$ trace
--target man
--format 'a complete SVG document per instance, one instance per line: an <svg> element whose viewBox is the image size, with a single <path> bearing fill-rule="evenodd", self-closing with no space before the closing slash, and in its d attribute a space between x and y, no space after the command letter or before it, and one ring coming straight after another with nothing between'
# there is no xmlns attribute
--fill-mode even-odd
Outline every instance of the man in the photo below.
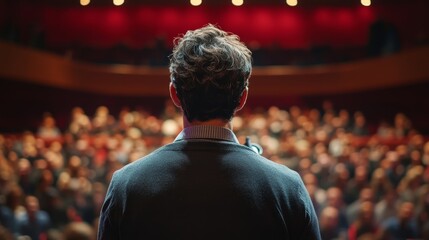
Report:
<svg viewBox="0 0 429 240"><path fill-rule="evenodd" d="M416 220L414 216L414 204L411 202L402 202L399 207L398 213L396 217L391 218L382 223L381 230L382 239L390 239L394 240L407 239L414 239L418 238L419 232Z"/></svg>
<svg viewBox="0 0 429 240"><path fill-rule="evenodd" d="M114 174L101 213L98 239L320 239L317 218L309 197L299 175L286 167L275 163L257 154L249 147L239 144L231 128L231 120L235 112L244 106L248 93L248 81L251 71L251 52L239 41L237 36L229 34L211 25L193 31L189 31L177 41L170 60L171 83L169 88L172 102L183 111L183 119L184 129L171 144L164 146L145 157L126 166Z"/></svg>
<svg viewBox="0 0 429 240"><path fill-rule="evenodd" d="M16 235L21 236L28 236L32 239L42 239L47 233L51 225L50 218L46 211L40 210L39 201L35 196L27 196L25 199L25 205L26 211L19 213L16 217L16 226L17 230Z"/></svg>

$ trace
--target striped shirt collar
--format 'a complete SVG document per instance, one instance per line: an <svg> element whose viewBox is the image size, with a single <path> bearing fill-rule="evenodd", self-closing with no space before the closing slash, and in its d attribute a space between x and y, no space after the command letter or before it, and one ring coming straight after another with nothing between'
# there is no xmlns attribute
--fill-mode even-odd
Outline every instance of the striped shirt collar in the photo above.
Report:
<svg viewBox="0 0 429 240"><path fill-rule="evenodd" d="M219 140L228 141L232 142L239 143L238 140L233 132L229 129L221 127L208 125L201 125L199 126L194 126L188 127L182 130L178 135L175 140L176 141L191 139Z"/></svg>

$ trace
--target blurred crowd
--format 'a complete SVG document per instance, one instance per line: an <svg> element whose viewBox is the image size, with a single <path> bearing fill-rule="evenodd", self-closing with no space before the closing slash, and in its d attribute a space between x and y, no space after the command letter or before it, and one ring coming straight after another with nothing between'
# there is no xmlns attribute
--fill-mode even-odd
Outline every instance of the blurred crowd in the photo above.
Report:
<svg viewBox="0 0 429 240"><path fill-rule="evenodd" d="M301 176L314 204L318 216L323 239L429 239L429 140L415 129L406 115L398 113L390 123L379 124L374 131L370 131L364 113L336 109L327 101L321 109L305 109L294 106L286 110L274 106L267 109L243 109L233 120L233 129L242 144L248 135L252 141L262 146L264 156L297 171ZM93 115L88 115L82 108L76 107L71 112L71 118L67 129L59 129L55 122L55 117L48 113L44 114L38 131L7 135L0 135L0 239L95 239L99 214L109 182L114 171L148 154L155 149L172 141L182 128L181 115L171 103L167 102L162 114L156 116L143 110L123 109L117 116L113 116L107 107L100 106Z"/></svg>

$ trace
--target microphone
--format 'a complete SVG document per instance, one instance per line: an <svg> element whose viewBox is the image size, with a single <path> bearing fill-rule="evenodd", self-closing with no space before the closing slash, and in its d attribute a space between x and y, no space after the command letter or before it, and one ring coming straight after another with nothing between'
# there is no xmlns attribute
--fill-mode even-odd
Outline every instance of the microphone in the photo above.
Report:
<svg viewBox="0 0 429 240"><path fill-rule="evenodd" d="M246 136L246 139L244 145L248 147L254 151L256 153L260 155L262 155L263 151L262 147L259 144L253 143L252 144L249 136Z"/></svg>

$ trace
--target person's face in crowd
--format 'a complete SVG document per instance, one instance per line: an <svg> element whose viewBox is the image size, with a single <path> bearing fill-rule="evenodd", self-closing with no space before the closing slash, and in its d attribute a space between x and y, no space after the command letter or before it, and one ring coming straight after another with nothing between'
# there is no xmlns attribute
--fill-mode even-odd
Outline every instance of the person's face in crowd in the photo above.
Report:
<svg viewBox="0 0 429 240"><path fill-rule="evenodd" d="M317 186L318 184L318 183L317 179L315 175L311 173L308 173L304 175L303 180L304 184L307 185L313 185Z"/></svg>
<svg viewBox="0 0 429 240"><path fill-rule="evenodd" d="M19 175L22 176L28 176L31 172L31 164L28 159L23 158L19 160L18 167Z"/></svg>
<svg viewBox="0 0 429 240"><path fill-rule="evenodd" d="M389 151L388 153L387 151L386 157L389 163L391 168L396 168L400 163L398 153L394 151Z"/></svg>
<svg viewBox="0 0 429 240"><path fill-rule="evenodd" d="M47 169L45 169L42 173L41 180L41 184L45 186L50 186L52 185L54 180L53 175L51 171Z"/></svg>
<svg viewBox="0 0 429 240"><path fill-rule="evenodd" d="M16 151L10 151L8 154L8 160L13 167L16 163L18 163L19 157L18 159L18 155Z"/></svg>
<svg viewBox="0 0 429 240"><path fill-rule="evenodd" d="M332 120L334 119L334 114L331 112L326 112L323 116L324 123L330 125L332 124Z"/></svg>
<svg viewBox="0 0 429 240"><path fill-rule="evenodd" d="M372 189L368 188L365 188L361 190L359 199L360 199L361 202L368 202L366 201L372 202L374 199L374 194Z"/></svg>
<svg viewBox="0 0 429 240"><path fill-rule="evenodd" d="M360 114L356 116L355 119L355 126L360 127L364 127L364 126L366 122L366 120L364 116Z"/></svg>
<svg viewBox="0 0 429 240"><path fill-rule="evenodd" d="M69 160L69 168L72 170L77 170L81 165L81 161L80 157L76 156L72 156Z"/></svg>
<svg viewBox="0 0 429 240"><path fill-rule="evenodd" d="M421 159L421 155L420 151L416 150L413 150L410 154L411 161L413 165L421 165L422 163Z"/></svg>
<svg viewBox="0 0 429 240"><path fill-rule="evenodd" d="M320 228L323 230L328 230L335 229L338 227L339 219L339 214L338 210L335 207L329 206L325 208L324 208L321 214L320 219Z"/></svg>
<svg viewBox="0 0 429 240"><path fill-rule="evenodd" d="M292 119L296 120L301 114L301 110L300 108L296 106L292 106L290 109L290 114L292 118Z"/></svg>
<svg viewBox="0 0 429 240"><path fill-rule="evenodd" d="M62 145L59 141L55 141L53 142L52 142L50 146L50 150L56 153L60 153L62 149Z"/></svg>
<svg viewBox="0 0 429 240"><path fill-rule="evenodd" d="M408 186L413 189L419 188L422 184L423 178L424 169L422 166L418 165L419 166L413 166L407 173L407 177L409 177L409 182Z"/></svg>
<svg viewBox="0 0 429 240"><path fill-rule="evenodd" d="M320 112L316 109L311 109L309 113L309 117L312 122L318 124L320 121Z"/></svg>
<svg viewBox="0 0 429 240"><path fill-rule="evenodd" d="M335 171L339 181L342 182L346 182L348 181L350 176L349 171L346 166L342 163L335 165Z"/></svg>
<svg viewBox="0 0 429 240"><path fill-rule="evenodd" d="M355 178L357 182L363 182L367 181L368 176L368 172L366 166L358 166L356 169L355 174Z"/></svg>
<svg viewBox="0 0 429 240"><path fill-rule="evenodd" d="M336 208L340 208L343 204L342 197L342 193L340 189L335 187L334 187L327 189L327 203L328 205Z"/></svg>
<svg viewBox="0 0 429 240"><path fill-rule="evenodd" d="M409 221L413 216L414 210L414 205L410 202L405 202L401 204L399 211L399 216L398 216L400 221L403 222Z"/></svg>
<svg viewBox="0 0 429 240"><path fill-rule="evenodd" d="M424 154L429 154L429 141L425 143L423 148Z"/></svg>
<svg viewBox="0 0 429 240"><path fill-rule="evenodd" d="M9 183L12 178L12 176L10 172L8 171L0 171L0 184L1 188L5 188Z"/></svg>
<svg viewBox="0 0 429 240"><path fill-rule="evenodd" d="M361 219L364 223L370 223L373 221L374 213L374 206L372 202L366 201L367 202L363 202L360 209Z"/></svg>
<svg viewBox="0 0 429 240"><path fill-rule="evenodd" d="M395 128L402 129L406 127L406 125L407 119L405 115L401 113L398 113L395 117Z"/></svg>
<svg viewBox="0 0 429 240"><path fill-rule="evenodd" d="M300 172L309 172L312 164L310 159L306 158L304 158L299 162L299 166Z"/></svg>
<svg viewBox="0 0 429 240"><path fill-rule="evenodd" d="M10 208L14 210L16 208L21 205L21 202L23 195L22 189L17 185L13 185L8 194L7 195L7 204Z"/></svg>
<svg viewBox="0 0 429 240"><path fill-rule="evenodd" d="M382 181L385 177L385 173L383 169L381 168L377 168L373 173L372 178L375 179L373 180L378 182Z"/></svg>
<svg viewBox="0 0 429 240"><path fill-rule="evenodd" d="M406 146L402 144L403 145L399 145L396 147L396 151L397 153L399 158L402 159L406 157L408 153L408 151L407 146Z"/></svg>
<svg viewBox="0 0 429 240"><path fill-rule="evenodd" d="M55 127L55 120L52 116L48 116L44 118L43 121L42 126L43 126L47 128L51 128Z"/></svg>
<svg viewBox="0 0 429 240"><path fill-rule="evenodd" d="M340 109L339 116L341 120L342 118L342 120L344 124L348 123L350 116L349 112L347 110L343 109L341 111Z"/></svg>
<svg viewBox="0 0 429 240"><path fill-rule="evenodd" d="M396 201L397 197L397 195L395 191L393 190L392 190L388 192L384 195L384 199L387 203L392 204Z"/></svg>
<svg viewBox="0 0 429 240"><path fill-rule="evenodd" d="M26 208L29 219L34 221L36 216L36 214L39 210L39 203L37 198L33 196L29 196L27 197L26 198Z"/></svg>

